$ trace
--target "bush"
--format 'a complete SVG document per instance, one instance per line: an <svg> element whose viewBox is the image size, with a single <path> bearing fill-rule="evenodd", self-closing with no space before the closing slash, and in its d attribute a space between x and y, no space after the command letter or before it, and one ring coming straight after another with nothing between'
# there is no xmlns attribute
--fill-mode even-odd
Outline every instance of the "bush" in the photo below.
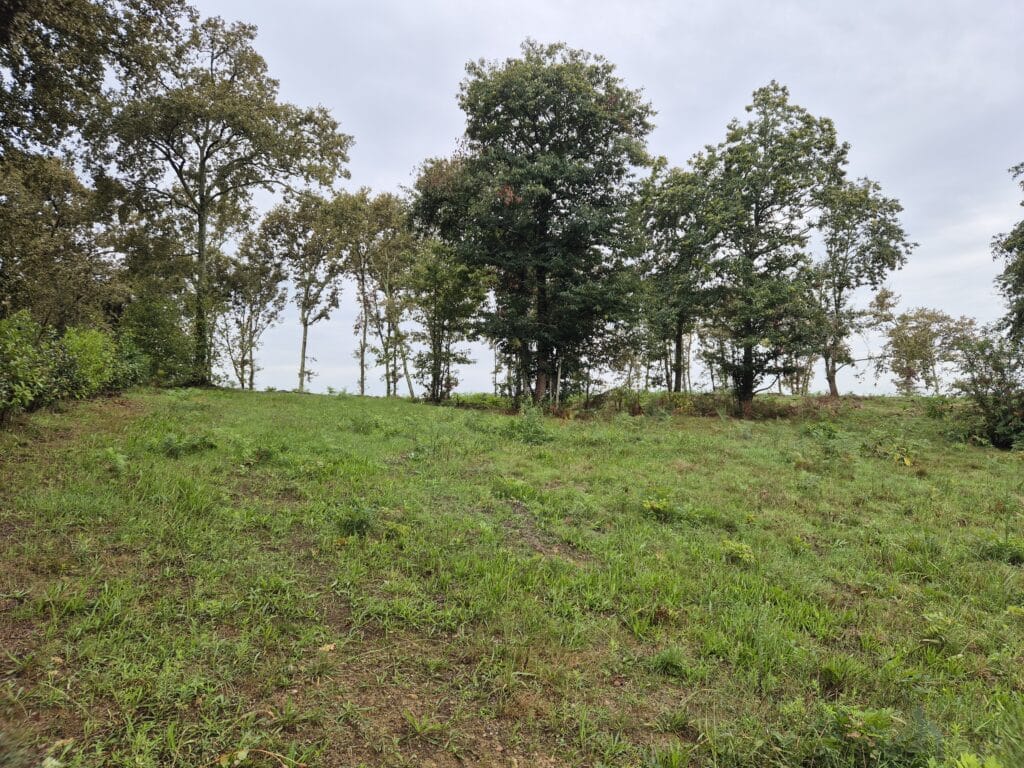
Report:
<svg viewBox="0 0 1024 768"><path fill-rule="evenodd" d="M1024 341L1014 341L990 330L976 337L960 341L959 361L962 377L954 387L971 401L986 438L997 448L1006 449L1024 445Z"/></svg>
<svg viewBox="0 0 1024 768"><path fill-rule="evenodd" d="M88 397L101 393L125 388L139 382L145 367L144 357L128 339L118 341L102 330L70 328L58 339L53 331L35 322L27 312L22 311L0 321L0 422L5 422L14 412L37 409L63 399Z"/></svg>
<svg viewBox="0 0 1024 768"><path fill-rule="evenodd" d="M24 310L0 321L0 421L6 420L15 411L31 408L44 394L50 385L52 367L48 353L49 343L43 330Z"/></svg>
<svg viewBox="0 0 1024 768"><path fill-rule="evenodd" d="M72 395L81 398L90 397L105 391L112 382L115 376L117 356L117 345L109 335L96 329L88 329L68 328L61 341L65 349L73 360L76 385Z"/></svg>

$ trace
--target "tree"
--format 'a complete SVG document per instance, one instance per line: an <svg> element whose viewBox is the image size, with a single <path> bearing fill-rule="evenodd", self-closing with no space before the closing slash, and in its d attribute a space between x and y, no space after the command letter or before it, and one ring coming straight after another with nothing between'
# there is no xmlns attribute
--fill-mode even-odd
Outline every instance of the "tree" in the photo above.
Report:
<svg viewBox="0 0 1024 768"><path fill-rule="evenodd" d="M706 254L708 235L706 222L708 186L701 174L676 168L664 172L658 165L654 173L641 187L638 209L640 235L645 240L641 268L650 285L650 297L645 303L646 321L653 335L667 342L671 350L664 381L670 391L680 392L688 388L689 358L693 331L702 312L709 266Z"/></svg>
<svg viewBox="0 0 1024 768"><path fill-rule="evenodd" d="M410 397L415 397L409 366L409 345L403 324L411 307L408 295L409 280L416 256L417 247L410 224L408 207L405 201L395 195L386 193L366 200L362 229L352 249L349 260L356 280L361 306L360 319L362 335L359 351L361 368L360 393L365 393L365 354L367 350L367 329L372 330L378 342L368 349L374 352L378 364L383 366L387 396L397 396L400 379L404 378Z"/></svg>
<svg viewBox="0 0 1024 768"><path fill-rule="evenodd" d="M417 260L409 276L409 288L414 318L422 325L422 330L412 335L412 339L423 344L424 348L414 359L417 379L426 387L426 400L437 403L449 398L458 381L455 375L455 366L473 362L458 345L467 340L472 332L472 321L485 300L487 291L486 273L475 271L455 258L452 248L435 239L427 239L419 247Z"/></svg>
<svg viewBox="0 0 1024 768"><path fill-rule="evenodd" d="M168 60L156 73L143 70L130 78L115 102L110 128L113 140L109 157L124 171L127 181L143 192L152 205L172 209L184 218L193 244L191 283L193 298L194 383L205 384L211 381L209 318L210 304L210 237L215 230L223 235L246 221L253 190L278 188L299 181L330 185L343 171L352 138L338 131L338 124L323 108L303 109L278 101L278 83L268 76L266 64L252 46L256 27L211 18L190 26Z"/></svg>
<svg viewBox="0 0 1024 768"><path fill-rule="evenodd" d="M723 344L714 363L728 373L742 416L751 416L753 397L766 378L791 373L791 362L809 351L815 329L815 306L811 292L812 272L806 248L814 224L812 216L821 188L839 178L848 147L838 143L833 123L789 102L789 90L774 82L754 92L749 122L731 121L724 142L707 148L693 159L693 169L709 187L704 217L713 236L709 238L710 278L707 297L708 321Z"/></svg>
<svg viewBox="0 0 1024 768"><path fill-rule="evenodd" d="M561 360L578 354L584 343L600 332L622 304L613 275L622 267L617 255L625 238L626 186L634 167L648 162L644 144L653 112L640 93L625 87L605 58L559 44L545 46L527 40L519 57L500 62L472 62L460 90L459 103L466 115L465 153L449 161L431 161L424 166L417 185L420 218L434 224L468 267L493 271L493 304L482 312L481 328L505 356L518 361L516 396L529 389L536 403L548 398Z"/></svg>
<svg viewBox="0 0 1024 768"><path fill-rule="evenodd" d="M998 286L1009 304L1005 323L1012 336L1017 339L1024 339L1024 220L1018 222L1010 233L997 236L992 246L996 256L1005 260L1005 267L997 280ZM1013 178L1019 181L1024 191L1024 162L1010 169Z"/></svg>
<svg viewBox="0 0 1024 768"><path fill-rule="evenodd" d="M100 242L101 230L95 225L102 216L96 194L82 183L73 171L58 158L14 151L7 154L0 164L0 233L0 319L22 309L29 310L36 322L61 329L78 323L104 323L107 308L118 301L123 286L118 285L117 273Z"/></svg>
<svg viewBox="0 0 1024 768"><path fill-rule="evenodd" d="M301 392L313 374L308 367L307 347L309 327L329 318L331 313L339 304L342 278L346 267L344 256L349 236L345 218L334 202L309 192L300 192L270 211L260 225L258 237L267 253L266 260L282 263L295 288L294 300L298 309L301 329L300 361L298 375L298 388Z"/></svg>
<svg viewBox="0 0 1024 768"><path fill-rule="evenodd" d="M0 152L17 148L24 152L45 148L52 149L95 117L101 107L103 87L112 72L140 71L154 65L159 58L154 54L176 34L188 7L180 0L7 0L0 9Z"/></svg>
<svg viewBox="0 0 1024 768"><path fill-rule="evenodd" d="M255 232L249 232L242 241L238 256L231 261L224 279L225 289L225 309L218 319L219 336L241 389L253 389L256 369L255 354L263 334L280 320L287 298L284 268L277 255Z"/></svg>
<svg viewBox="0 0 1024 768"><path fill-rule="evenodd" d="M878 184L868 179L849 181L844 179L823 189L820 202L821 212L817 225L823 241L823 258L815 266L814 290L825 322L821 339L820 351L831 396L838 397L837 372L854 362L848 341L851 334L870 325L871 312L853 307L854 292L866 286L878 291L888 274L904 265L915 244L909 241L898 219L903 207L895 199L884 197Z"/></svg>
<svg viewBox="0 0 1024 768"><path fill-rule="evenodd" d="M973 321L966 318L955 319L942 311L919 307L894 317L882 318L885 323L886 342L881 354L876 361L876 373L890 371L894 377L893 381L900 393L907 395L916 393L923 389L937 395L941 393L944 380L950 369L957 360L957 351L963 339L973 333Z"/></svg>

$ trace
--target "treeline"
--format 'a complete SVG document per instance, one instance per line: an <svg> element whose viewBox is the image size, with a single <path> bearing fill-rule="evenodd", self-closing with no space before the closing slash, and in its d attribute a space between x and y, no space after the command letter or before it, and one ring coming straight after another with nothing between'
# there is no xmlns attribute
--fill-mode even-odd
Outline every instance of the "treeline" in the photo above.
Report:
<svg viewBox="0 0 1024 768"><path fill-rule="evenodd" d="M338 308L343 282L355 286L360 394L380 370L387 394L446 400L456 387L470 340L485 340L495 351L494 389L516 400L551 406L610 384L683 392L700 385L733 392L738 413L749 417L755 395L770 388L805 394L820 364L831 394L839 396L838 373L851 365L891 373L900 391L940 391L951 378L974 400L990 440L1006 447L1023 436L1021 343L1024 327L1024 223L994 241L1005 268L998 282L1009 304L1006 322L988 329L925 307L901 311L884 281L905 264L915 247L900 222L901 205L870 178L852 178L847 171L849 149L832 122L793 103L786 87L773 82L755 92L746 114L679 168L647 151L654 109L604 58L568 47L527 41L516 59L470 62L458 95L467 125L453 156L427 159L404 194L340 191L352 140L326 110L285 104L254 45L255 28L202 17L178 0L40 0L10 4L0 19L3 89L0 323L32 323L55 339L71 328L102 328L150 382L210 385L219 362L242 388L254 387L261 338L293 301L299 317L297 384L303 390L313 374L307 332ZM856 360L851 340L867 332L883 337L885 347L870 359ZM279 203L260 218L252 195L260 189L279 193Z"/></svg>

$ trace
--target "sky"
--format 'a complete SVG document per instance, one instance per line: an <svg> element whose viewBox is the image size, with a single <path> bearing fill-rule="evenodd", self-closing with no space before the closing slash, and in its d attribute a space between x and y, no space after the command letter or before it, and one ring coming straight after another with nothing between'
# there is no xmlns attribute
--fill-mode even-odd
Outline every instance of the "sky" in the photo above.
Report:
<svg viewBox="0 0 1024 768"><path fill-rule="evenodd" d="M467 61L515 57L523 39L567 43L608 57L628 87L641 88L657 112L649 150L680 166L705 145L720 142L730 118L741 116L753 90L774 79L790 87L792 101L834 121L841 138L851 144L849 174L873 178L904 205L903 224L917 247L906 267L889 281L905 307L928 306L990 322L1004 311L992 282L1000 266L992 260L990 241L1022 217L1020 191L1006 170L1024 159L1024 7L1022 0L862 0L858 2L701 0L693 3L664 0L518 0L513 4L463 0L286 0L196 0L200 12L258 25L257 47L280 84L281 98L301 106L324 105L355 138L346 188L396 192L412 183L414 170L425 158L450 154L465 125L455 98ZM336 315L310 331L314 391L357 389L354 293L348 286ZM267 333L258 361L257 387L293 388L297 382L299 330L296 313L290 309L283 323ZM462 370L460 390L489 391L492 359L486 347L474 348L479 362ZM856 380L848 372L841 380L842 388L866 393L892 391L888 381ZM375 371L373 394L384 390Z"/></svg>

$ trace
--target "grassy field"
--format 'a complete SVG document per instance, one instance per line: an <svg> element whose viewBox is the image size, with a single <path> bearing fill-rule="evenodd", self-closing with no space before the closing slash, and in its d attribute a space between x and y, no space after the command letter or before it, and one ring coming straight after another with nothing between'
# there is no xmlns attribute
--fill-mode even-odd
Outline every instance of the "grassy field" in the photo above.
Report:
<svg viewBox="0 0 1024 768"><path fill-rule="evenodd" d="M835 410L808 408L804 416L751 422L650 413L575 421L497 414L355 397L189 390L139 393L32 416L0 436L0 765L129 766L823 766L952 766L961 750L997 756L1005 768L1024 767L1024 521L1021 517L1024 455L952 443L922 401L888 398L846 401Z"/></svg>

